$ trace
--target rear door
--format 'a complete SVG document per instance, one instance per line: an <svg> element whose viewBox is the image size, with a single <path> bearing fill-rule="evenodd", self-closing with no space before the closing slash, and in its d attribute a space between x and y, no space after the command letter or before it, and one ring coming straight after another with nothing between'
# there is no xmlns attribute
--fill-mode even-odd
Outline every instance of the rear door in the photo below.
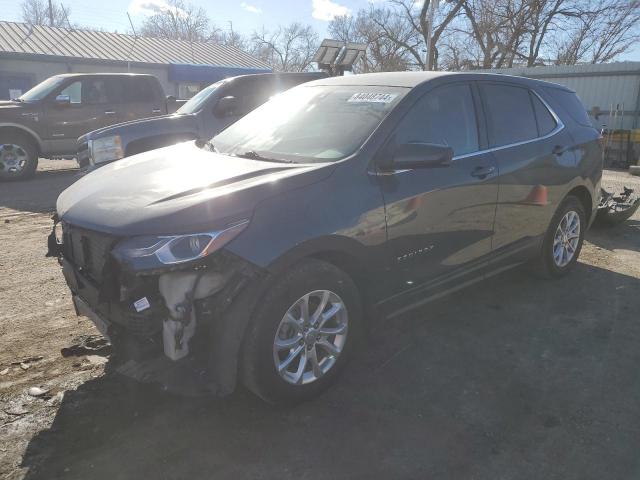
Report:
<svg viewBox="0 0 640 480"><path fill-rule="evenodd" d="M490 146L497 163L499 172L499 190L493 248L497 261L506 263L524 260L538 247L538 242L545 231L567 183L575 173L575 157L571 149L572 140L564 129L561 121L536 92L525 86L495 82L478 82L485 109Z"/></svg>
<svg viewBox="0 0 640 480"><path fill-rule="evenodd" d="M162 92L158 91L159 87L155 79L148 76L137 76L133 75L123 79L126 86L125 98L127 103L123 106L122 113L118 116L122 116L121 122L162 115L166 113L166 101Z"/></svg>
<svg viewBox="0 0 640 480"><path fill-rule="evenodd" d="M399 124L391 141L398 145L409 143L434 143L451 146L455 157L449 166L397 171L390 174L379 173L378 177L382 186L386 207L388 247L400 279L399 290L412 290L419 296L424 287L449 286L463 283L465 274L472 274L482 269L490 252L498 187L495 178L497 171L493 155L483 151L485 145L484 132L478 119L479 109L477 94L473 85L465 82L449 84L435 88L419 99Z"/></svg>

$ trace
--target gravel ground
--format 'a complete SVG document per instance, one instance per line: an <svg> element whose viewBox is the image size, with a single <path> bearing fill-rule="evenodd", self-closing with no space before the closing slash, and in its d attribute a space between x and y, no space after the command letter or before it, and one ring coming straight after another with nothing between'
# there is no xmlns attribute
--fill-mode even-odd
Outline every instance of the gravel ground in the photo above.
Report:
<svg viewBox="0 0 640 480"><path fill-rule="evenodd" d="M518 269L410 313L377 334L348 369L337 386L318 399L288 410L271 409L242 390L224 400L181 398L103 372L106 358L100 355L61 357L60 350L97 333L87 319L76 317L56 260L44 257L51 213L58 193L77 178L72 161L43 162L34 181L0 185L0 413L0 477L11 479L230 478L287 478L599 479L640 479L640 377L637 372L640 361L640 215L615 228L590 230L576 271L560 281L540 282ZM640 178L617 172L606 172L606 185L635 184L640 191ZM39 396L28 395L29 388L37 386L48 392Z"/></svg>

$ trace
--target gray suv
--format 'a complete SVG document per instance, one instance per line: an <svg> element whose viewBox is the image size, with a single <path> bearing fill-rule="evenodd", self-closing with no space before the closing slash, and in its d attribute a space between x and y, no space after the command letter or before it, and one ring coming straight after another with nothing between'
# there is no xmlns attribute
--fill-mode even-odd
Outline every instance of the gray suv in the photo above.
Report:
<svg viewBox="0 0 640 480"><path fill-rule="evenodd" d="M213 138L203 149L187 143L134 156L90 173L62 193L58 199L56 224L49 240L49 253L58 257L79 314L86 315L111 339L116 353L111 367L141 380L154 380L182 392L189 386L220 395L232 392L238 380L269 403L290 403L313 397L332 383L347 363L357 340L377 317L392 317L424 303L526 262L547 278L566 275L576 263L586 230L594 219L602 171L600 140L575 92L551 83L500 75L415 72L371 74L322 79L296 87L270 100Z"/></svg>

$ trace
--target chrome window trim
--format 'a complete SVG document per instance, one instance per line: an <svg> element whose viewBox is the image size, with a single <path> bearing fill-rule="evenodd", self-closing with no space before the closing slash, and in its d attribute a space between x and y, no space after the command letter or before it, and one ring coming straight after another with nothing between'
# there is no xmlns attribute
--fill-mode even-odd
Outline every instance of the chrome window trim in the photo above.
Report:
<svg viewBox="0 0 640 480"><path fill-rule="evenodd" d="M557 126L550 132L543 136L510 144L494 147L452 157L452 161L469 157L493 152L542 140L547 139L555 135L564 129L565 125L560 118L547 102L535 91L529 88L526 89L535 95L543 104L555 120ZM404 169L387 172L375 172L375 175L394 175L412 171L415 169Z"/></svg>

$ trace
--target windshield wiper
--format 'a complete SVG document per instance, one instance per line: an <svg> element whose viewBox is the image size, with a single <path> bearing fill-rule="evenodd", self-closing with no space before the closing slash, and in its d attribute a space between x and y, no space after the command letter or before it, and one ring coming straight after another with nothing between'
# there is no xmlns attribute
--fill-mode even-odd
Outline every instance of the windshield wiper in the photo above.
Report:
<svg viewBox="0 0 640 480"><path fill-rule="evenodd" d="M277 159L266 157L255 151L251 150L240 154L236 154L236 156L243 158L251 159L256 160L273 162L284 163L295 163L291 160Z"/></svg>

